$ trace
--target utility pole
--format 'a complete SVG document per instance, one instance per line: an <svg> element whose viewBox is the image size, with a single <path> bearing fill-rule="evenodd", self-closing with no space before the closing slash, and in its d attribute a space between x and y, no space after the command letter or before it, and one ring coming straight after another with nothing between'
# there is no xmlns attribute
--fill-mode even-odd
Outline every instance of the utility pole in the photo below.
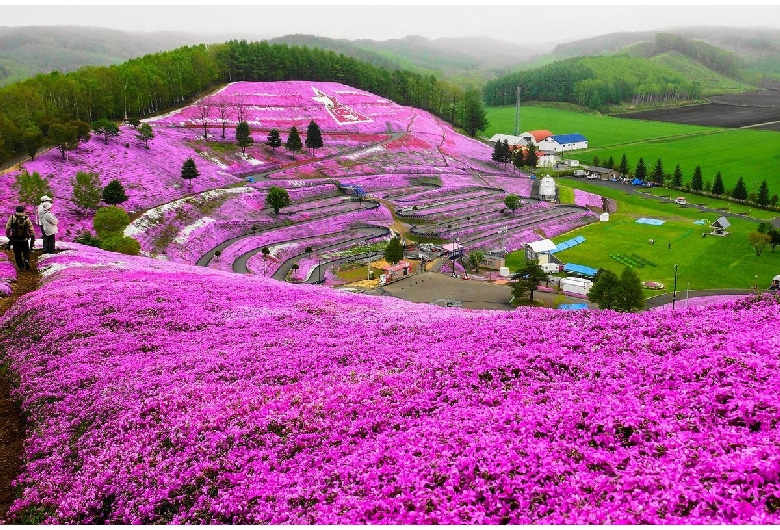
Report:
<svg viewBox="0 0 780 530"><path fill-rule="evenodd" d="M519 136L520 120L520 95L521 89L518 84L516 91L516 104L514 136Z"/></svg>

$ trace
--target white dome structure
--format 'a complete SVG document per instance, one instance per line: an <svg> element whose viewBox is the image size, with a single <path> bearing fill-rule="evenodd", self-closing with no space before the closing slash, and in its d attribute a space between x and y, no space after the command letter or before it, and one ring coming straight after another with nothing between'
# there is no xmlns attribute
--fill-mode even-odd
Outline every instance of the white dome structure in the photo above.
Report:
<svg viewBox="0 0 780 530"><path fill-rule="evenodd" d="M556 195L556 186L555 181L549 174L541 179L539 189L539 196L540 200L551 201L555 199Z"/></svg>

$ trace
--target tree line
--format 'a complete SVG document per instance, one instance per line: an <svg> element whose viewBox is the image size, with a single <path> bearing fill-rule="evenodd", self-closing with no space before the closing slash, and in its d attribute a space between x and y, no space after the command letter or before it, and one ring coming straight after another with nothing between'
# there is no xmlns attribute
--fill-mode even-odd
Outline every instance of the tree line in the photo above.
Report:
<svg viewBox="0 0 780 530"><path fill-rule="evenodd" d="M520 101L549 101L568 102L599 110L608 105L629 102L638 102L699 99L701 89L696 83L686 80L681 74L646 59L621 55L614 56L578 57L555 62L536 69L518 72L488 82L483 90L484 102L491 107L514 104L517 98L517 88L520 87Z"/></svg>
<svg viewBox="0 0 780 530"><path fill-rule="evenodd" d="M0 88L0 164L25 151L24 135L31 127L38 127L47 141L51 125L78 122L90 124L102 119L114 121L144 118L184 105L206 91L225 83L239 81L271 81L302 80L338 82L379 95L400 104L420 108L464 129L473 136L487 125L480 95L476 90L466 91L452 84L441 81L432 75L423 75L403 70L389 70L330 51L305 47L233 40L222 44L187 46L130 60L122 64L106 67L89 66L67 74L44 74Z"/></svg>
<svg viewBox="0 0 780 530"><path fill-rule="evenodd" d="M600 160L598 156L593 158L593 165L617 170L623 175L652 183L656 185L705 196L711 196L717 198L726 198L768 209L776 207L780 201L780 197L776 194L771 194L765 178L757 189L758 181L753 182L753 191L749 191L747 184L742 176L739 176L733 188L727 190L721 171L717 172L713 180L705 180L700 166L696 166L691 176L690 180L686 180L678 163L671 174L665 172L662 160L658 158L651 170L641 156L632 171L625 153L618 164L611 155L607 161Z"/></svg>

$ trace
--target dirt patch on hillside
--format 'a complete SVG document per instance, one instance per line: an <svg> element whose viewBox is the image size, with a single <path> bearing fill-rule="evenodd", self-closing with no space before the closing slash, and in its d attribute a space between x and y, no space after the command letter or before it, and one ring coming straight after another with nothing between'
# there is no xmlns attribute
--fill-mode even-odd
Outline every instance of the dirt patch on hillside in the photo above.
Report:
<svg viewBox="0 0 780 530"><path fill-rule="evenodd" d="M10 375L3 369L0 374L0 520L5 520L9 508L14 499L14 489L11 482L18 476L21 467L25 429L20 408L17 402L11 397L12 383ZM0 316L10 309L19 297L36 289L41 278L37 272L37 262L40 252L34 251L31 257L31 265L33 270L29 272L19 272L17 282L12 285L12 296L0 299Z"/></svg>

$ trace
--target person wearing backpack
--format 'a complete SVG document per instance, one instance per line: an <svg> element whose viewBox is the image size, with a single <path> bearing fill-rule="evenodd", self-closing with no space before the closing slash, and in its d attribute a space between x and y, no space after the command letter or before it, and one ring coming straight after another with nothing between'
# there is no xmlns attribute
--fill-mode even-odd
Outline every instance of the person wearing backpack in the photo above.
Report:
<svg viewBox="0 0 780 530"><path fill-rule="evenodd" d="M6 224L6 234L8 238L12 243L17 267L21 270L30 270L30 251L34 246L35 236L33 224L25 213L25 207L21 205L16 207L16 213L10 216Z"/></svg>
<svg viewBox="0 0 780 530"><path fill-rule="evenodd" d="M52 204L49 202L44 202L40 205L44 213L41 217L41 227L43 234L42 252L45 254L55 252L55 235L58 231L58 221L55 215L51 212Z"/></svg>

